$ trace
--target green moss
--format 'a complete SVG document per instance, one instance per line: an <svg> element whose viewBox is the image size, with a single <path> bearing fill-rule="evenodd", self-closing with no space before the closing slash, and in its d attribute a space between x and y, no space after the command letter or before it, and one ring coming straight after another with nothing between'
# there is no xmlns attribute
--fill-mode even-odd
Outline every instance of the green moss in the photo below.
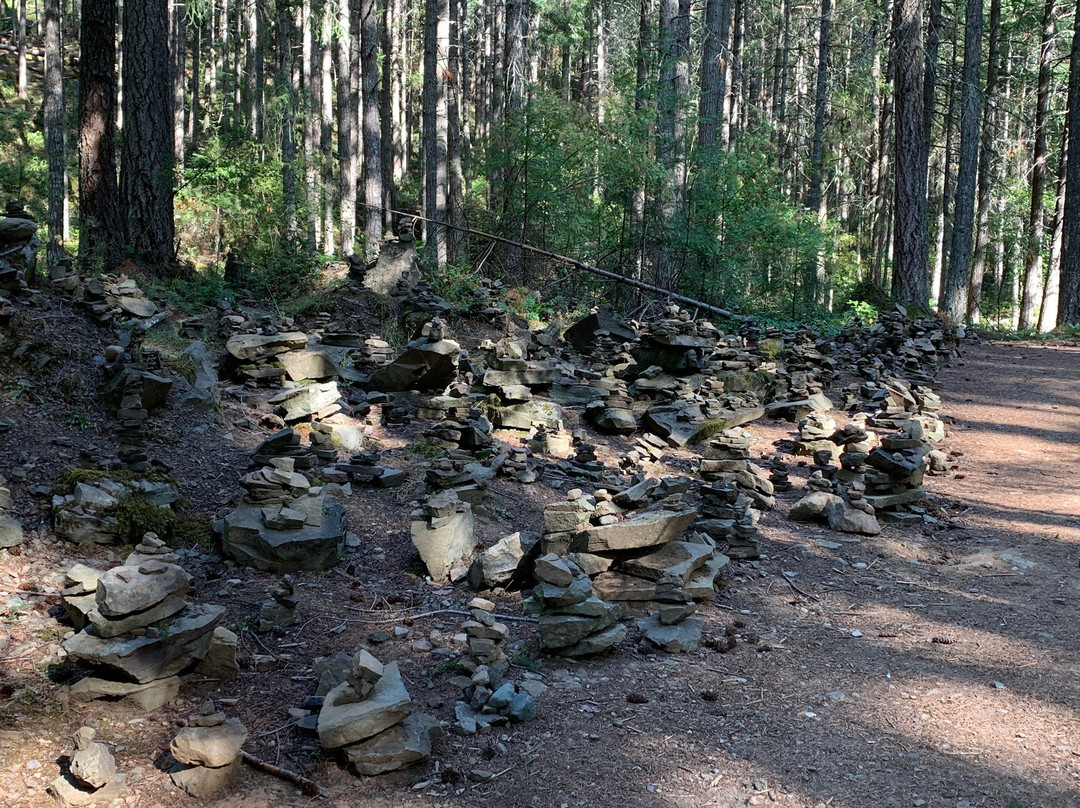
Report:
<svg viewBox="0 0 1080 808"><path fill-rule="evenodd" d="M167 542L174 538L177 520L177 514L170 509L158 506L150 498L140 494L134 494L121 500L114 513L117 523L118 535L121 541L137 543L146 532L153 532Z"/></svg>
<svg viewBox="0 0 1080 808"><path fill-rule="evenodd" d="M415 457L420 457L432 459L444 456L447 451L435 441L431 439L425 439L410 445L408 449L409 454Z"/></svg>
<svg viewBox="0 0 1080 808"><path fill-rule="evenodd" d="M77 484L81 482L92 484L107 479L129 486L135 481L143 481L167 483L175 487L177 483L176 479L153 469L141 472L122 470L108 471L97 469L73 468L68 469L58 478L53 487L53 493L61 495L71 494Z"/></svg>

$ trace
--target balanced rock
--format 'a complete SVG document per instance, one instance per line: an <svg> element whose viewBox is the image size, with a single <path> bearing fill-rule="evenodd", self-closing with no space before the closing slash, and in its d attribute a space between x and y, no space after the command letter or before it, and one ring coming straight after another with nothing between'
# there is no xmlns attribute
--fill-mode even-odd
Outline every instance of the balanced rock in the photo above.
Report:
<svg viewBox="0 0 1080 808"><path fill-rule="evenodd" d="M431 756L432 743L443 735L443 730L438 720L430 715L413 713L397 724L362 742L345 747L345 755L360 775L372 776L399 769L427 759Z"/></svg>
<svg viewBox="0 0 1080 808"><path fill-rule="evenodd" d="M360 700L354 700L355 692L348 682L343 682L326 694L318 722L318 734L321 745L325 748L334 748L366 740L399 723L412 712L411 700L400 674L397 663L393 662L384 666L383 674L367 697Z"/></svg>

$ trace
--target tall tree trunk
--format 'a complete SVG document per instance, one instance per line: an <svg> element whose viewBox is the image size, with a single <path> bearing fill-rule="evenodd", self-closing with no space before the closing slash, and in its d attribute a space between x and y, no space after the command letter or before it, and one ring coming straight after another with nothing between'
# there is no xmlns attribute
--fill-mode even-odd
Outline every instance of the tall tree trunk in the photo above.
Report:
<svg viewBox="0 0 1080 808"><path fill-rule="evenodd" d="M374 0L360 0L360 49L363 114L363 177L365 208L365 239L364 254L365 260L375 260L381 248L383 219L382 215L383 191L381 128L378 92L379 74L379 32L378 3Z"/></svg>
<svg viewBox="0 0 1080 808"><path fill-rule="evenodd" d="M46 0L45 63L44 121L45 135L45 148L48 166L48 225L47 260L50 265L55 264L64 254L63 243L67 233L66 125L64 103L63 64L63 41L61 0Z"/></svg>
<svg viewBox="0 0 1080 808"><path fill-rule="evenodd" d="M186 9L185 0L171 0L170 17L169 50L171 60L172 90L173 136L175 164L177 172L182 171L185 153L185 137L186 133L185 110L186 38Z"/></svg>
<svg viewBox="0 0 1080 808"><path fill-rule="evenodd" d="M728 39L731 21L732 0L707 0L705 12L705 28L703 34L700 82L698 145L703 160L707 160L719 142L723 123L724 98L726 93L726 70Z"/></svg>
<svg viewBox="0 0 1080 808"><path fill-rule="evenodd" d="M352 49L358 46L355 41L355 31L351 31L351 15L350 3L358 0L339 0L337 51L337 99L338 145L340 200L340 231L341 251L346 256L352 254L355 248L356 226L356 204L358 163L356 137L357 100L354 91L355 84L352 74Z"/></svg>
<svg viewBox="0 0 1080 808"><path fill-rule="evenodd" d="M1044 221L1044 197L1047 175L1050 84L1054 58L1055 10L1055 0L1047 0L1043 14L1039 64L1033 158L1031 177L1030 205L1027 229L1023 294L1019 316L1019 328L1032 328L1036 323L1036 307L1041 298L1043 275L1042 255L1045 230Z"/></svg>
<svg viewBox="0 0 1080 808"><path fill-rule="evenodd" d="M897 0L894 29L896 38L895 126L896 135L895 222L895 243L896 261L892 284L892 296L900 303L924 308L928 305L927 182L928 147L925 128L924 79L924 55L922 49L922 0Z"/></svg>
<svg viewBox="0 0 1080 808"><path fill-rule="evenodd" d="M125 216L125 240L134 257L155 273L163 275L178 273L180 267L174 266L173 165L172 88L168 44L169 20L166 0L126 1L123 10L125 53L123 64L123 87L124 130L120 182L121 208Z"/></svg>
<svg viewBox="0 0 1080 808"><path fill-rule="evenodd" d="M987 76L985 95L984 118L980 150L976 226L976 239L967 312L968 321L978 323L981 316L980 311L990 235L989 216L991 204L991 189L999 161L996 153L997 103L998 86L1001 63L1000 49L1001 31L1001 0L991 0Z"/></svg>
<svg viewBox="0 0 1080 808"><path fill-rule="evenodd" d="M1058 320L1059 300L1064 223L1065 184L1067 171L1067 145L1068 135L1066 130L1062 136L1061 156L1059 166L1052 239L1050 248L1049 265L1038 323L1039 331L1045 333L1055 330Z"/></svg>
<svg viewBox="0 0 1080 808"><path fill-rule="evenodd" d="M690 0L660 0L659 33L660 50L659 54L660 86L658 92L657 157L667 176L666 186L659 190L657 210L663 231L656 259L656 285L669 289L674 288L680 251L675 250L674 241L686 213L687 170L686 159L686 111L689 89L688 69Z"/></svg>
<svg viewBox="0 0 1080 808"><path fill-rule="evenodd" d="M277 95L281 108L280 138L282 183L282 239L288 245L295 245L298 230L296 161L297 153L295 133L295 109L296 99L292 80L293 66L292 49L294 20L292 8L288 2L278 2L277 7Z"/></svg>
<svg viewBox="0 0 1080 808"><path fill-rule="evenodd" d="M319 70L320 92L320 129L319 133L321 157L321 246L322 253L332 255L335 251L335 209L333 145L334 141L333 134L334 113L333 100L333 31L334 17L328 3L321 4L321 60Z"/></svg>
<svg viewBox="0 0 1080 808"><path fill-rule="evenodd" d="M423 103L424 195L424 212L429 221L425 225L425 241L439 271L445 271L447 260L447 240L445 228L441 226L446 220L447 204L447 128L444 74L448 71L447 56L449 17L448 0L426 0Z"/></svg>
<svg viewBox="0 0 1080 808"><path fill-rule="evenodd" d="M822 190L824 167L824 133L828 92L828 61L830 41L831 0L821 0L821 13L819 33L818 60L816 75L813 132L811 142L809 191L807 198L807 208L822 226L825 222L824 196ZM813 290L814 301L819 305L823 302L826 279L823 253L812 262L808 279Z"/></svg>
<svg viewBox="0 0 1080 808"><path fill-rule="evenodd" d="M116 52L116 12L113 2L87 3L82 15L80 41L79 82L79 260L83 271L101 270L110 273L121 262L123 236L118 201L115 146L116 88L115 56Z"/></svg>
<svg viewBox="0 0 1080 808"><path fill-rule="evenodd" d="M212 17L208 9L206 16L196 20L192 32L193 38L191 52L192 63L189 94L190 98L190 111L187 117L185 137L192 151L196 150L201 139L202 127L202 99L203 65L202 42L203 28Z"/></svg>
<svg viewBox="0 0 1080 808"><path fill-rule="evenodd" d="M26 0L18 0L17 11L16 47L17 51L17 86L18 98L23 101L28 99L27 37L27 15Z"/></svg>
<svg viewBox="0 0 1080 808"><path fill-rule="evenodd" d="M1080 131L1080 2L1075 9L1068 87L1068 109L1067 116L1068 138L1062 262L1058 322L1065 325L1080 323L1080 139L1077 135Z"/></svg>
<svg viewBox="0 0 1080 808"><path fill-rule="evenodd" d="M320 127L320 108L318 92L321 88L317 81L318 67L321 61L320 46L315 35L315 22L312 0L302 0L299 7L302 44L301 49L303 144L303 159L305 175L306 222L305 249L310 252L315 252L322 240L321 232L321 196L319 167L320 159L319 141Z"/></svg>
<svg viewBox="0 0 1080 808"><path fill-rule="evenodd" d="M983 20L983 0L967 0L965 22L965 42L962 77L959 162L954 218L949 263L941 309L950 322L958 323L966 316L973 238L979 139L979 128L981 117L982 97L979 85Z"/></svg>
<svg viewBox="0 0 1080 808"><path fill-rule="evenodd" d="M776 106L777 154L779 174L783 185L787 174L788 160L787 125L787 104L790 55L790 0L780 0L780 34L778 48L777 68L779 75Z"/></svg>

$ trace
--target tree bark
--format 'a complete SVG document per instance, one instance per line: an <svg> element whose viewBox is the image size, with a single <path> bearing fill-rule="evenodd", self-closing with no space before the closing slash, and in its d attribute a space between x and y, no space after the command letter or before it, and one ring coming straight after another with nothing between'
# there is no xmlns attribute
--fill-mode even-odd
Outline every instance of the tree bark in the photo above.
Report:
<svg viewBox="0 0 1080 808"><path fill-rule="evenodd" d="M47 259L49 265L55 264L64 254L63 243L66 237L67 223L66 126L64 103L63 64L63 41L61 0L46 0L45 11L46 16L45 49L46 54L44 108L45 148L48 167L48 224Z"/></svg>
<svg viewBox="0 0 1080 808"><path fill-rule="evenodd" d="M377 258L381 247L383 218L382 214L383 190L381 130L378 90L379 78L379 32L378 5L376 0L360 0L360 34L363 119L362 129L363 139L363 178L365 209L365 233L364 258L369 261Z"/></svg>
<svg viewBox="0 0 1080 808"><path fill-rule="evenodd" d="M1080 137L1076 137L1080 129L1080 2L1075 9L1068 87L1068 102L1067 125L1069 131L1064 209L1063 251L1059 305L1058 323L1065 325L1080 323Z"/></svg>
<svg viewBox="0 0 1080 808"><path fill-rule="evenodd" d="M1027 228L1023 293L1019 316L1019 328L1032 328L1036 323L1036 307L1042 296L1041 291L1043 280L1042 250L1045 232L1043 199L1047 180L1049 111L1050 87L1054 55L1055 13L1055 0L1047 0L1043 13L1039 63L1032 171L1031 176L1030 206Z"/></svg>
<svg viewBox="0 0 1080 808"><path fill-rule="evenodd" d="M339 5L337 49L337 98L338 148L340 197L340 231L341 251L346 256L352 254L355 248L357 175L358 167L356 136L357 99L353 89L356 85L352 76L352 49L356 47L355 34L351 29L350 3L357 0L340 0Z"/></svg>
<svg viewBox="0 0 1080 808"><path fill-rule="evenodd" d="M80 39L79 86L79 262L83 272L112 272L121 261L122 230L118 202L115 147L116 85L115 57L116 53L116 11L113 2L90 2L83 8Z"/></svg>
<svg viewBox="0 0 1080 808"><path fill-rule="evenodd" d="M928 147L925 128L924 81L924 55L922 51L922 0L897 0L894 29L896 38L895 128L896 135L895 224L895 243L896 261L892 284L892 296L900 303L925 309L928 305L927 182Z"/></svg>
<svg viewBox="0 0 1080 808"><path fill-rule="evenodd" d="M967 312L968 320L973 323L979 323L983 286L986 269L990 230L989 216L991 204L991 188L999 161L996 152L995 144L998 116L996 111L1000 64L1001 14L1001 0L991 0L987 76L985 95L984 118L980 151L976 229L976 239Z"/></svg>
<svg viewBox="0 0 1080 808"><path fill-rule="evenodd" d="M447 129L444 75L448 70L447 53L449 19L447 0L426 0L423 105L424 193L425 216L430 219L425 228L425 241L439 271L445 271L447 259L447 232L441 225L446 222L447 188Z"/></svg>
<svg viewBox="0 0 1080 808"><path fill-rule="evenodd" d="M321 8L321 61L319 70L320 88L320 133L322 206L321 211L321 251L331 256L335 251L335 195L334 191L333 130L334 115L333 100L333 74L332 70L333 54L333 16L328 4L324 2Z"/></svg>
<svg viewBox="0 0 1080 808"><path fill-rule="evenodd" d="M732 0L707 0L705 12L705 26L702 45L702 57L699 80L700 84L698 146L704 160L710 156L720 140L723 122L724 100L726 92L726 70L728 42L731 20Z"/></svg>
<svg viewBox="0 0 1080 808"><path fill-rule="evenodd" d="M828 91L828 62L830 43L831 0L821 0L821 14L819 31L818 62L816 73L813 132L811 141L809 190L807 198L808 211L823 225L825 221L824 197L822 191L824 167L824 136ZM808 280L813 292L814 301L819 305L823 303L826 282L824 256L819 254L809 267Z"/></svg>
<svg viewBox="0 0 1080 808"><path fill-rule="evenodd" d="M127 0L123 10L125 53L122 72L124 91L123 101L124 127L120 182L121 208L125 217L125 241L132 254L152 272L161 275L178 274L181 268L174 265L173 177L174 159L172 115L172 87L168 46L169 22L166 0Z"/></svg>
<svg viewBox="0 0 1080 808"><path fill-rule="evenodd" d="M19 100L28 100L27 35L27 15L26 0L18 0L16 28L17 68L17 91Z"/></svg>
<svg viewBox="0 0 1080 808"><path fill-rule="evenodd" d="M172 90L172 105L174 157L177 172L182 171L185 153L185 136L186 132L185 117L186 27L186 9L185 0L171 0L170 17L169 51L171 60Z"/></svg>
<svg viewBox="0 0 1080 808"><path fill-rule="evenodd" d="M1067 145L1068 135L1066 130L1062 136L1061 156L1059 165L1053 229L1050 248L1049 265L1039 317L1039 332L1046 333L1055 329L1058 319L1062 250L1063 242L1065 183L1067 171Z"/></svg>
<svg viewBox="0 0 1080 808"><path fill-rule="evenodd" d="M292 78L293 67L292 50L294 20L292 8L288 2L278 2L277 7L277 94L281 109L280 139L282 183L282 203L281 236L285 245L294 246L298 234L296 161L297 151L295 132L295 108L296 100Z"/></svg>

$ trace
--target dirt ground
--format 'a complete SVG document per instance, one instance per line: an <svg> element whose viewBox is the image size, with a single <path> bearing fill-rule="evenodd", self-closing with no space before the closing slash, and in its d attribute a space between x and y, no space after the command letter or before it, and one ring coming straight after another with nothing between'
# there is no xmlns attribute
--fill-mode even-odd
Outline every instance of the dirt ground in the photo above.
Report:
<svg viewBox="0 0 1080 808"><path fill-rule="evenodd" d="M754 563L733 564L714 603L702 607L708 640L698 652L677 656L654 653L638 643L635 629L617 653L581 663L537 655L534 623L519 619L510 623L517 661L511 678L536 677L545 684L536 721L481 736L445 735L429 764L378 778L358 778L294 726L288 711L315 690L311 659L365 642L385 661L398 659L417 708L451 723L455 696L446 655L414 644L457 631L465 618L443 610L461 609L473 593L463 586L435 589L425 582L408 536L409 489L358 492L349 500L350 522L362 545L332 573L299 575L303 625L262 636L248 630L274 577L225 565L192 546L184 561L198 576L197 600L226 604L231 627L242 632L247 664L257 655L274 670L247 670L233 682L193 681L162 711L143 715L115 704L67 702L62 675L44 676L66 627L56 624L58 574L77 557L42 527L21 554L0 557L0 637L0 791L9 805L47 805L46 789L75 728L86 723L110 743L133 788L125 804L146 808L194 805L166 776L168 744L180 721L207 698L236 699L226 710L247 724L251 754L313 778L330 796L311 798L279 779L246 767L237 789L214 804L255 808L312 805L693 808L780 804L794 808L926 806L930 808L1064 808L1080 805L1080 626L1075 615L1080 547L1080 483L1075 470L1080 404L1080 348L1013 344L965 346L963 361L938 378L956 474L929 479L928 522L917 527L885 525L881 536L860 540L783 518L805 487L793 465L794 488L761 521L763 557ZM225 509L259 433L231 425L246 412L235 400L227 405L224 427L161 418L155 450L184 481L183 494L211 514ZM42 445L28 448L18 429L0 436L0 473L27 456L34 461L25 483L12 484L18 513L29 526L44 501L30 489L50 482L68 451L110 440L104 427L75 432L58 448L48 441L64 431L65 413L25 397L20 408L0 408L0 415L40 428ZM546 480L531 488L499 481L480 522L480 538L487 544L513 530L539 527L541 508L572 485ZM794 435L790 423L755 422L756 454L770 455ZM416 427L381 435L386 460L420 474L405 450ZM495 594L499 613L521 617L520 593ZM106 567L105 552L86 560Z"/></svg>

